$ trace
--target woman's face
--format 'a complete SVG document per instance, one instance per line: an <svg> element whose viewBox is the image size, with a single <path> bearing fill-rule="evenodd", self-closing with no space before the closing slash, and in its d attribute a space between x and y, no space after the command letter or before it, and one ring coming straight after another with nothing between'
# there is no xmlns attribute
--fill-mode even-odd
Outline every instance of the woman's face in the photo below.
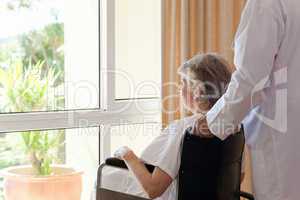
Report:
<svg viewBox="0 0 300 200"><path fill-rule="evenodd" d="M192 112L194 112L195 109L194 108L195 103L194 102L194 96L193 91L189 86L187 80L185 78L181 78L181 87L180 91L182 99L183 99L183 103L185 108Z"/></svg>
<svg viewBox="0 0 300 200"><path fill-rule="evenodd" d="M181 89L180 93L183 100L184 107L188 110L193 113L201 113L206 112L209 108L209 102L205 101L199 101L197 97L201 95L201 90L199 89L194 90L188 83L188 81L184 78L182 78L181 81ZM200 88L200 85L199 86Z"/></svg>

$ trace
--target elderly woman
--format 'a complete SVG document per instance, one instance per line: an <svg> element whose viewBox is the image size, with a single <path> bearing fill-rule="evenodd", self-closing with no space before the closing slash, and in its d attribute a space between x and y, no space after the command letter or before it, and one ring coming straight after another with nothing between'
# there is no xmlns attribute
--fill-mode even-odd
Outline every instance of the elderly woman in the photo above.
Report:
<svg viewBox="0 0 300 200"><path fill-rule="evenodd" d="M121 148L114 154L125 161L128 167L140 184L140 185L151 199L155 199L172 200L177 199L177 180L180 164L181 146L185 129L194 125L194 122L200 117L205 116L206 112L210 109L223 94L231 78L231 74L228 69L229 65L223 58L215 54L198 54L180 67L179 72L181 79L181 94L185 108L189 110L193 115L173 122L164 130L162 134L158 137L145 149L140 158L137 157L133 151L126 147ZM144 163L147 163L156 166L152 174L146 169Z"/></svg>

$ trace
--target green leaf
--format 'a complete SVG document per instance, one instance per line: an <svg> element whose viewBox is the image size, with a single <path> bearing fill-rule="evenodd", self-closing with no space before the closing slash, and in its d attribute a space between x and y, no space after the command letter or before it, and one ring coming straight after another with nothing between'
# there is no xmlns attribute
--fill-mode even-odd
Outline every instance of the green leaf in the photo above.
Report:
<svg viewBox="0 0 300 200"><path fill-rule="evenodd" d="M0 86L4 87L5 82L8 82L6 80L7 74L5 70L1 68L0 69Z"/></svg>
<svg viewBox="0 0 300 200"><path fill-rule="evenodd" d="M22 132L21 135L23 139L24 145L25 143L26 148L29 148L30 144L30 132Z"/></svg>

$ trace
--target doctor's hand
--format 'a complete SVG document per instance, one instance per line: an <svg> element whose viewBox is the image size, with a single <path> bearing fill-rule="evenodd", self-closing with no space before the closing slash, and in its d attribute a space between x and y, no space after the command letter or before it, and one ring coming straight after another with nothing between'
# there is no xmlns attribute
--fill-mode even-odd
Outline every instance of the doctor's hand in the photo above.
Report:
<svg viewBox="0 0 300 200"><path fill-rule="evenodd" d="M204 117L201 117L197 120L195 122L193 126L192 131L193 134L203 138L213 138L214 136L209 129L208 126L206 118L206 116L202 116Z"/></svg>

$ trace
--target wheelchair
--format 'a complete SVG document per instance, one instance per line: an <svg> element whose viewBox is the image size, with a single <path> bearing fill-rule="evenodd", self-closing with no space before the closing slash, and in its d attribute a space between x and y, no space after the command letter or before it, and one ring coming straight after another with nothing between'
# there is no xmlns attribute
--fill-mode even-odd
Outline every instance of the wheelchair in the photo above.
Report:
<svg viewBox="0 0 300 200"><path fill-rule="evenodd" d="M180 168L178 176L179 180L178 189L178 200L238 200L242 197L250 200L254 200L253 195L245 192L240 191L241 173L242 158L245 142L243 125L239 132L222 141L216 137L212 138L202 138L191 134L191 127L185 130L182 147ZM107 166L128 169L124 161L114 158L108 158L98 169L96 199L99 200L147 200L147 199L102 188L101 183L102 172L103 168ZM145 165L151 174L155 167L147 164Z"/></svg>

